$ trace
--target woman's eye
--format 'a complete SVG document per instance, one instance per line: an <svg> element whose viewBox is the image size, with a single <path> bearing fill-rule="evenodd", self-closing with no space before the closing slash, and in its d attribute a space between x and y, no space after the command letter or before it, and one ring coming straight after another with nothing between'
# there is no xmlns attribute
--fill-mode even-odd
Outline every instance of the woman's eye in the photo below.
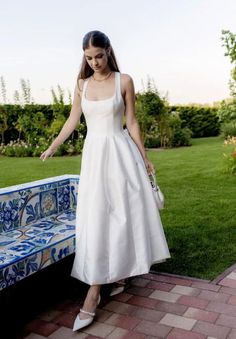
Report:
<svg viewBox="0 0 236 339"><path fill-rule="evenodd" d="M102 58L103 56L104 55L100 55L95 58ZM93 59L88 57L87 56L87 60L91 61Z"/></svg>

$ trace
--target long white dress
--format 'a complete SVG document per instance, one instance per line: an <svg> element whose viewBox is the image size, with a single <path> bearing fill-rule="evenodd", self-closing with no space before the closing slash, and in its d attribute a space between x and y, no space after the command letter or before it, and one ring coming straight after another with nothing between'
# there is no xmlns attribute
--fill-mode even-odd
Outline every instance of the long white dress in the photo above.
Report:
<svg viewBox="0 0 236 339"><path fill-rule="evenodd" d="M85 139L82 153L80 177L77 198L76 221L76 249L71 276L90 285L110 283L132 276L148 273L152 264L165 261L170 255L159 213L156 207L147 171L139 149L129 134L127 130L123 129L122 121L125 105L121 94L120 73L115 71L115 92L113 96L104 100L88 100L85 93L89 78L85 80L82 93L81 105L87 126L87 134Z"/></svg>

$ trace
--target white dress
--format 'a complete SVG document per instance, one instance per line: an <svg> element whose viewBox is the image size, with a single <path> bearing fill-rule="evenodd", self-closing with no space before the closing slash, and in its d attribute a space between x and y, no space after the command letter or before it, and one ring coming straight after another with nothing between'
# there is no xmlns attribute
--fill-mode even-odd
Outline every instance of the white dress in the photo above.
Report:
<svg viewBox="0 0 236 339"><path fill-rule="evenodd" d="M156 207L146 167L140 152L127 130L123 130L122 119L125 107L121 93L120 78L120 73L115 71L115 93L108 99L96 101L87 99L85 93L89 78L85 80L82 93L81 105L87 126L87 134L85 139L82 153L80 177L77 197L76 220L76 247L71 276L90 285L110 283L132 276L148 273L152 264L165 261L170 255L159 213Z"/></svg>

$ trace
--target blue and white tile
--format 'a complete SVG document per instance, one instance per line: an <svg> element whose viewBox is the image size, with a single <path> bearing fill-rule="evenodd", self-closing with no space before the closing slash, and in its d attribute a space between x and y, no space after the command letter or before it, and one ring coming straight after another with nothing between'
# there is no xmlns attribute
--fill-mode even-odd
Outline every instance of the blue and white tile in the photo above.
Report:
<svg viewBox="0 0 236 339"><path fill-rule="evenodd" d="M75 223L76 215L75 210L71 209L68 209L70 210L64 212L64 213L59 214L56 218L56 220L60 222L65 223L68 225L74 225L75 227Z"/></svg>
<svg viewBox="0 0 236 339"><path fill-rule="evenodd" d="M40 210L41 218L49 216L58 213L57 191L57 190L58 189L53 189L46 191L42 191L39 196L40 206Z"/></svg>
<svg viewBox="0 0 236 339"><path fill-rule="evenodd" d="M43 231L50 230L56 228L59 224L60 226L61 222L53 219L51 218L44 218L31 225L32 229L37 229L41 231Z"/></svg>
<svg viewBox="0 0 236 339"><path fill-rule="evenodd" d="M55 262L60 260L68 255L73 253L75 249L74 248L74 243L72 238L71 238L64 241L60 243L56 245L58 246L52 247L51 252L52 262Z"/></svg>
<svg viewBox="0 0 236 339"><path fill-rule="evenodd" d="M19 227L20 223L19 216L19 200L17 196L13 195L13 197L9 199L5 199L5 195L1 201L0 199L0 232L4 232Z"/></svg>
<svg viewBox="0 0 236 339"><path fill-rule="evenodd" d="M39 199L39 195L38 193L31 196L30 194L27 198L27 200L25 204L22 209L21 214L21 226L26 226L34 222L35 222L41 218L40 211L40 204Z"/></svg>
<svg viewBox="0 0 236 339"><path fill-rule="evenodd" d="M10 265L7 267L1 270L0 271L0 290L6 287L10 286L14 284L18 281L23 279L26 275L24 262L17 262L17 263Z"/></svg>
<svg viewBox="0 0 236 339"><path fill-rule="evenodd" d="M2 268L10 266L10 265L20 259L20 256L16 254L13 252L14 253L2 252L0 250L0 272Z"/></svg>
<svg viewBox="0 0 236 339"><path fill-rule="evenodd" d="M6 235L2 234L0 234L0 252L3 248L4 250L4 247L16 241L14 240L16 239L13 239L10 237Z"/></svg>
<svg viewBox="0 0 236 339"><path fill-rule="evenodd" d="M59 213L70 208L70 186L68 185L62 185L57 189L58 195L58 211Z"/></svg>
<svg viewBox="0 0 236 339"><path fill-rule="evenodd" d="M35 243L34 243L31 238L30 240L15 241L15 243L6 246L7 253L14 253L22 258L23 258L31 254L35 249Z"/></svg>
<svg viewBox="0 0 236 339"><path fill-rule="evenodd" d="M18 239L21 240L31 239L32 238L41 232L41 230L37 228L35 228L31 226L24 226L26 227L21 227L19 228L5 233L5 236L12 238Z"/></svg>

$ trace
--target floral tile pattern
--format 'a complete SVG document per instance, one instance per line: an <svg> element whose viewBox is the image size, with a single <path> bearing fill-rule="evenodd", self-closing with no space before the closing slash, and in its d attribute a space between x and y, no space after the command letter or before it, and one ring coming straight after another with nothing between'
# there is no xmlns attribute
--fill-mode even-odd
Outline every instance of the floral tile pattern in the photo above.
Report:
<svg viewBox="0 0 236 339"><path fill-rule="evenodd" d="M76 216L77 194L79 179L79 175L65 175L32 182L17 186L12 186L8 188L0 189L0 290L53 263L74 252L75 248L75 222Z"/></svg>
<svg viewBox="0 0 236 339"><path fill-rule="evenodd" d="M57 196L57 190L56 188L51 190L45 191L40 193L39 198L40 196L40 201L41 217L50 216L48 215L56 214L57 212L58 205Z"/></svg>
<svg viewBox="0 0 236 339"><path fill-rule="evenodd" d="M19 213L18 215L19 209L19 199L15 199L14 196L13 196L11 200L0 201L0 224L2 229L4 224L4 230L10 230L19 227ZM1 232L1 228L0 230Z"/></svg>

